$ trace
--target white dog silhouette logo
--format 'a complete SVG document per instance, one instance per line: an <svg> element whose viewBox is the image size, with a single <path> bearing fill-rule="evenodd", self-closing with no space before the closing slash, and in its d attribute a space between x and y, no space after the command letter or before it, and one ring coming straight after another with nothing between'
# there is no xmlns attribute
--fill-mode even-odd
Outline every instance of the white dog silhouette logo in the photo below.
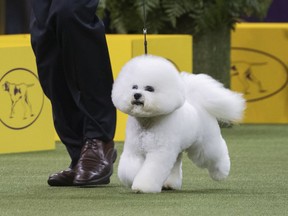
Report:
<svg viewBox="0 0 288 216"><path fill-rule="evenodd" d="M33 124L38 118L41 114L44 102L44 95L39 82L38 78L35 73L28 69L24 68L15 68L5 73L0 80L0 122L8 128L17 130L26 128Z"/></svg>

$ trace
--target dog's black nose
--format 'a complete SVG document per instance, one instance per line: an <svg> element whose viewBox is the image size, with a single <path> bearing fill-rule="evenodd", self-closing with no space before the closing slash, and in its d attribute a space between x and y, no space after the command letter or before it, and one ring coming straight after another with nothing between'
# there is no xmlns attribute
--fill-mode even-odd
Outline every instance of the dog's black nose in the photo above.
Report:
<svg viewBox="0 0 288 216"><path fill-rule="evenodd" d="M142 94L138 93L135 93L134 96L135 99L137 100L142 97Z"/></svg>

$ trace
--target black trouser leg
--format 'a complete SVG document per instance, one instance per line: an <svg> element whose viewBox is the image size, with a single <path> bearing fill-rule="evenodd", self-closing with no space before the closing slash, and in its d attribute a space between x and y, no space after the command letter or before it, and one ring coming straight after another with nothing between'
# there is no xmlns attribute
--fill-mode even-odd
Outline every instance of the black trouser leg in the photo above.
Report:
<svg viewBox="0 0 288 216"><path fill-rule="evenodd" d="M59 1L51 0L35 0L33 5L34 17L31 23L32 46L36 57L39 77L42 86L45 93L51 101L53 110L53 116L55 127L60 138L65 145L72 159L73 166L78 159L80 151L85 137L92 138L97 138L104 141L112 140L115 132L116 112L111 100L111 91L113 80L108 51L104 31L104 27L94 14L99 0L85 0L81 1L73 0L63 0Z"/></svg>

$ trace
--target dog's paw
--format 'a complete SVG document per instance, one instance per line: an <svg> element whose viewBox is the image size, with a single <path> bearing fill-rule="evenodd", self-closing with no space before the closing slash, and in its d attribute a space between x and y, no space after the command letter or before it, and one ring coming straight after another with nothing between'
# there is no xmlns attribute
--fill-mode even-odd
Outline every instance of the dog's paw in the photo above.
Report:
<svg viewBox="0 0 288 216"><path fill-rule="evenodd" d="M141 185L133 184L132 186L132 190L136 193L160 193L162 188L157 186L149 185L150 186L146 185Z"/></svg>
<svg viewBox="0 0 288 216"><path fill-rule="evenodd" d="M181 190L181 183L180 185L178 184L164 184L163 186L163 190Z"/></svg>
<svg viewBox="0 0 288 216"><path fill-rule="evenodd" d="M165 183L162 188L164 190L180 190L181 189L181 185L169 184Z"/></svg>
<svg viewBox="0 0 288 216"><path fill-rule="evenodd" d="M219 171L213 170L215 171L209 171L209 174L212 179L216 181L219 181L224 180L228 177L229 173L230 172L226 173Z"/></svg>
<svg viewBox="0 0 288 216"><path fill-rule="evenodd" d="M222 160L213 165L208 168L210 177L214 180L219 181L226 179L228 177L230 170L230 160L228 159L224 160Z"/></svg>
<svg viewBox="0 0 288 216"><path fill-rule="evenodd" d="M174 177L169 177L167 181L164 183L163 188L163 189L168 190L180 190L182 186L182 182L181 178L177 178L173 176Z"/></svg>

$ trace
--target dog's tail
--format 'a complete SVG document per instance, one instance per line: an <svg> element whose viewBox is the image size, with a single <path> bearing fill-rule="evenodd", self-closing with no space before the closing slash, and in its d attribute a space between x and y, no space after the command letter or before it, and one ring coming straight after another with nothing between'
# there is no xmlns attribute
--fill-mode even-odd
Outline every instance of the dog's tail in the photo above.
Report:
<svg viewBox="0 0 288 216"><path fill-rule="evenodd" d="M181 75L186 86L186 97L188 102L194 106L198 107L203 108L212 115L221 121L228 122L237 122L241 120L246 106L244 98L243 99L242 94L234 92L228 89L224 88L223 84L222 84L211 77L205 74L199 74L195 75L184 72L182 72Z"/></svg>

